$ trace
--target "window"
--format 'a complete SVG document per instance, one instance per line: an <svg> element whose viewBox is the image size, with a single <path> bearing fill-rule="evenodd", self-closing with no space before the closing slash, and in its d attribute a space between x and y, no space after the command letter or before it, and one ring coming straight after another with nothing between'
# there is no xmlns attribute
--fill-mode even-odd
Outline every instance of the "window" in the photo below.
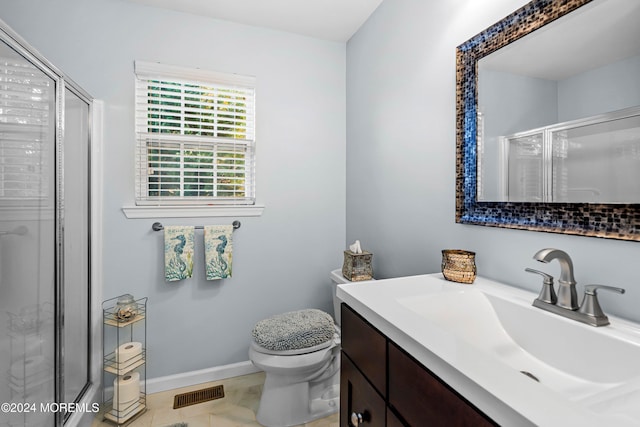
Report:
<svg viewBox="0 0 640 427"><path fill-rule="evenodd" d="M136 128L137 140L136 205L252 205L255 201L254 155L255 149L255 78L137 61L135 65L136 81Z"/></svg>

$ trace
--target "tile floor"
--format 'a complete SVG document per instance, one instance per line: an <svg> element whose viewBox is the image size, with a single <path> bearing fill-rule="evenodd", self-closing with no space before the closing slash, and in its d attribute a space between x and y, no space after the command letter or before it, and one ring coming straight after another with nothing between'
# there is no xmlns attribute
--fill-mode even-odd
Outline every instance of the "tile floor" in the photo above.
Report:
<svg viewBox="0 0 640 427"><path fill-rule="evenodd" d="M242 427L249 426L256 427L260 426L255 417L264 381L264 373L257 373L229 379L147 395L147 411L126 427L166 427L176 423L187 423L189 427ZM174 395L213 386L224 384L224 398L198 404L179 409L172 410ZM304 427L339 427L339 413L334 415L305 424ZM114 427L114 424L104 421L102 413L98 413L91 427Z"/></svg>

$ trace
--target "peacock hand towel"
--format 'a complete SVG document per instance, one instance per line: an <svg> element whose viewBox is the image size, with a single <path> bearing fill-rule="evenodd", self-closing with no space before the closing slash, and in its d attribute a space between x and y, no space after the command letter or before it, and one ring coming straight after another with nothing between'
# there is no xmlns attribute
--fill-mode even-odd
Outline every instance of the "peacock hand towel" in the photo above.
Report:
<svg viewBox="0 0 640 427"><path fill-rule="evenodd" d="M165 281L178 281L192 277L193 269L193 258L194 250L195 230L193 226L165 226L164 231L165 261Z"/></svg>
<svg viewBox="0 0 640 427"><path fill-rule="evenodd" d="M204 226L204 232L206 275L206 280L216 280L231 277L232 273L232 241L233 225L219 225L217 226Z"/></svg>

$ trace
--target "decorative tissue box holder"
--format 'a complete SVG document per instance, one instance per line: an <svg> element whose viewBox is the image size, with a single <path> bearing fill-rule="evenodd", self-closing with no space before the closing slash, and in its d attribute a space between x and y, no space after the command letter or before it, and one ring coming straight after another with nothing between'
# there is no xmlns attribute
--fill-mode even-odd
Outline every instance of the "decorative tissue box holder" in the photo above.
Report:
<svg viewBox="0 0 640 427"><path fill-rule="evenodd" d="M442 264L441 266L443 275L447 280L456 282L469 284L473 283L476 277L475 252L455 249L442 250Z"/></svg>
<svg viewBox="0 0 640 427"><path fill-rule="evenodd" d="M345 278L351 281L361 281L370 280L373 278L372 269L372 258L373 254L365 251L359 254L354 253L349 250L344 250L344 261L342 269L342 273Z"/></svg>

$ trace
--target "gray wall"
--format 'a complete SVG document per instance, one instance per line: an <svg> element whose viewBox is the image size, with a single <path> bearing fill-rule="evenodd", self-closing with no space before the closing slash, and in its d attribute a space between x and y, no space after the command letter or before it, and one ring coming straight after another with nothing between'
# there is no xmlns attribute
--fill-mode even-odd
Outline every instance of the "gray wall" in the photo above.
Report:
<svg viewBox="0 0 640 427"><path fill-rule="evenodd" d="M500 193L499 170L501 163L499 142L499 137L556 123L557 119L557 85L555 81L490 70L481 69L478 75L478 110L484 114L484 151L482 167L484 175L484 194L482 200L489 201L496 201L504 199Z"/></svg>
<svg viewBox="0 0 640 427"><path fill-rule="evenodd" d="M330 42L142 6L118 0L28 0L2 2L2 19L46 57L95 97L105 101L104 133L104 241L105 299L128 292L137 297L148 296L148 362L147 377L151 378L248 360L251 327L258 320L275 313L307 307L332 309L328 273L341 265L345 234L345 120L345 44ZM151 223L196 225L230 223L234 218L166 219L127 219L120 209L134 201L134 84L133 63L135 59L257 76L257 199L267 206L262 217L240 218L243 227L234 234L233 278L211 283L204 280L202 235L197 233L195 276L181 283L165 283L163 274L162 233L151 231Z"/></svg>
<svg viewBox="0 0 640 427"><path fill-rule="evenodd" d="M385 0L370 19L347 44L347 240L360 239L367 250L373 251L374 274L379 278L436 272L440 270L441 248L463 248L476 251L479 275L538 292L540 279L523 271L525 267L541 268L558 277L559 266L534 263L531 256L542 247L556 247L568 251L573 257L580 293L584 284L599 283L626 287L626 295L599 293L604 311L640 321L640 285L635 267L640 259L640 243L455 224L455 47L524 4L524 0L477 1L473 0L430 2L414 0Z"/></svg>
<svg viewBox="0 0 640 427"><path fill-rule="evenodd" d="M562 122L587 117L621 109L640 105L640 60L640 56L634 56L614 63L581 73L558 82L558 122Z"/></svg>

